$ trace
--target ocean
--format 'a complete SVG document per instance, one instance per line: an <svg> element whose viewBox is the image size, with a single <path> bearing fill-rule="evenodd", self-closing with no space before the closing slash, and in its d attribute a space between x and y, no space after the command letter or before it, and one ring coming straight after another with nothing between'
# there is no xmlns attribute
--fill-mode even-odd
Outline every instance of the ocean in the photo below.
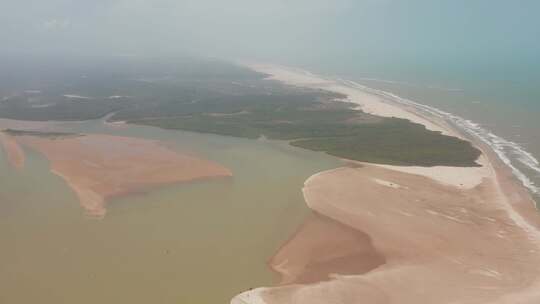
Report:
<svg viewBox="0 0 540 304"><path fill-rule="evenodd" d="M496 152L500 159L510 167L516 177L531 193L540 208L540 69L534 64L501 64L497 65L481 64L474 65L444 64L411 64L391 67L383 64L358 64L342 65L325 63L304 65L299 67L338 80L348 85L369 89L374 93L384 96L398 103L412 104L430 114L442 117L456 125L468 134L475 136L487 144Z"/></svg>

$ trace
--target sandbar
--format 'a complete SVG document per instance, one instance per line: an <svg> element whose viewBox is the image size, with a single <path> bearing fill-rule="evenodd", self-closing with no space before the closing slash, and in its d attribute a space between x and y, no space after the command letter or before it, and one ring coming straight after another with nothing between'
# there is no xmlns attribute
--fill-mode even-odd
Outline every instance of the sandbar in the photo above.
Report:
<svg viewBox="0 0 540 304"><path fill-rule="evenodd" d="M23 150L14 138L8 134L4 132L0 131L0 142L6 154L9 164L19 170L23 168L25 163L25 154Z"/></svg>
<svg viewBox="0 0 540 304"><path fill-rule="evenodd" d="M49 160L51 171L63 178L76 194L82 206L88 214L94 217L103 217L106 213L106 202L110 199L135 193L142 192L161 186L170 184L190 182L204 179L228 177L232 176L231 171L216 163L193 156L181 154L168 148L156 141L136 138L95 134L87 134L52 138L33 136L17 136L17 141L40 152Z"/></svg>

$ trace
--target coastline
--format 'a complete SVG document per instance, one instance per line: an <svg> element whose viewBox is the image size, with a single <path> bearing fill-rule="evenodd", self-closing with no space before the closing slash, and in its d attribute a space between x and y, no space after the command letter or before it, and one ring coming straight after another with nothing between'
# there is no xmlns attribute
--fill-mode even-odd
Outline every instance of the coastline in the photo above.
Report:
<svg viewBox="0 0 540 304"><path fill-rule="evenodd" d="M322 303L326 301L364 299L370 299L377 303L398 303L391 299L400 299L399 303L414 303L438 295L441 303L468 300L472 303L515 303L517 298L524 303L537 303L540 299L536 288L540 285L540 271L521 270L521 275L515 271L522 268L519 264L498 260L519 258L533 265L540 265L540 259L533 256L540 248L540 217L529 192L519 184L511 169L488 144L465 133L441 118L406 105L386 100L380 96L299 70L273 65L247 65L254 70L269 75L268 79L295 86L332 91L344 94L363 111L378 116L403 118L423 125L428 129L467 140L483 152L477 168L438 167L431 168L390 166L374 164L358 163L360 167L343 167L318 173L306 180L303 191L307 206L314 211L369 235L376 249L386 257L387 263L367 273L346 276L332 275L333 280L312 284L292 284L285 286L260 288L240 294L230 303ZM364 203L361 210L349 202L363 198L372 188L379 189L370 197L375 201L385 198L384 204L393 205L391 210ZM468 246L480 251L490 248L498 259L477 259L474 252L462 251ZM423 286L422 279L397 285L392 281L418 275L435 280L432 285ZM424 200L443 200L446 196L448 205L426 207ZM460 291L472 284L491 285L485 289ZM443 286L443 282L436 282L445 275L458 289ZM432 293L416 294L418 288L433 288ZM426 233L410 218L425 222L421 228L433 230ZM447 244L440 240L455 236L458 239ZM410 197L407 207L399 204L404 197ZM465 274L454 273L454 268L464 267ZM357 187L365 187L363 193L355 193ZM477 230L467 235L472 224ZM404 249L394 244L406 247L412 244L413 249ZM394 233L383 225L394 226ZM504 233L512 233L512 238L508 240ZM493 239L491 243L483 243L486 238ZM284 265L280 265L278 272L284 272ZM485 292L492 288L491 295ZM397 191L402 196L394 196ZM405 243L400 238L409 239Z"/></svg>
<svg viewBox="0 0 540 304"><path fill-rule="evenodd" d="M458 184L455 175L469 175L464 186L471 187L478 185L483 178L494 178L497 172L510 172L513 177L515 183L519 177L514 176L514 169L505 161L501 159L500 154L493 150L486 142L467 133L438 116L423 112L411 104L407 105L390 100L368 91L373 90L364 86L360 88L353 88L345 86L335 81L323 78L307 71L278 65L266 64L244 64L255 71L268 75L267 79L284 83L289 85L324 90L340 93L348 96L346 101L359 105L355 108L376 116L402 118L425 126L429 130L438 131L443 134L456 137L470 142L483 153L476 162L481 166L477 168L467 167L462 168L445 166L423 167L412 166L407 167L379 164L375 165L391 169L429 177L443 183ZM534 202L529 193L531 203L535 206ZM399 98L389 93L392 97ZM493 167L496 163L497 170Z"/></svg>
<svg viewBox="0 0 540 304"><path fill-rule="evenodd" d="M325 78L300 69L277 65L265 64L243 64L247 67L264 74L268 75L268 79L283 82L289 85L337 92L348 96L347 101L358 105L357 109L377 116L402 118L423 125L429 130L438 131L443 134L453 136L471 142L478 147L483 147L482 152L491 151L495 153L495 158L506 166L520 183L535 195L540 194L540 187L517 167L524 165L534 172L540 172L539 161L519 144L500 137L476 123L466 119L438 109L403 98L389 92L373 89L349 80Z"/></svg>

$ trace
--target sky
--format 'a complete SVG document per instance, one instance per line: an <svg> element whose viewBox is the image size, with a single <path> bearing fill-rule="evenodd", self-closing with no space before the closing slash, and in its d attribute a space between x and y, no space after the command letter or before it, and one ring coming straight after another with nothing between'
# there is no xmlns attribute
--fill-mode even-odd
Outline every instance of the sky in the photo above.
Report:
<svg viewBox="0 0 540 304"><path fill-rule="evenodd" d="M10 0L0 0L0 38L5 52L25 54L61 53L127 56L158 56L176 54L190 54L239 59L290 62L336 62L346 65L352 61L392 62L416 61L419 57L425 62L445 60L449 62L471 61L492 63L523 58L536 58L540 50L540 19L536 15L540 8L540 1L532 0L268 0Z"/></svg>

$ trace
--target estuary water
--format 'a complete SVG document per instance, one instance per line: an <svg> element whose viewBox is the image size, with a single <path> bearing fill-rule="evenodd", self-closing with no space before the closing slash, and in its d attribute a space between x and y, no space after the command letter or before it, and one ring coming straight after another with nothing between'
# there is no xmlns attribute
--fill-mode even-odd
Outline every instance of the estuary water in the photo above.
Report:
<svg viewBox="0 0 540 304"><path fill-rule="evenodd" d="M277 278L267 267L267 260L291 235L309 212L300 192L304 182L313 173L339 166L339 161L332 157L292 147L282 142L250 140L137 126L108 126L99 121L62 123L65 128L73 132L102 133L156 139L179 151L215 161L231 169L234 178L168 186L159 190L110 201L105 219L98 220L87 217L73 192L61 178L50 172L46 158L26 148L27 158L24 170L18 171L7 164L5 154L0 154L0 290L0 303L227 303L235 295L249 288L273 284Z"/></svg>

